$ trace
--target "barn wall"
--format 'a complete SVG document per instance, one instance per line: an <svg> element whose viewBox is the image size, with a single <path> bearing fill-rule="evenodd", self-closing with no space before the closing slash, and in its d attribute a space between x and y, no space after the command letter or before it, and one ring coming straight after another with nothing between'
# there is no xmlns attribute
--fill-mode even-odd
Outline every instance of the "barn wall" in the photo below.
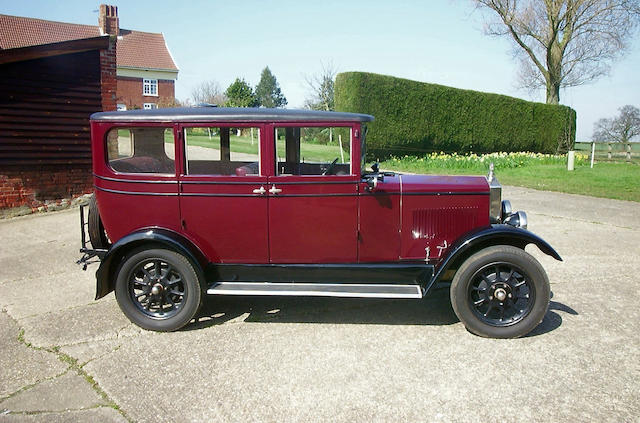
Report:
<svg viewBox="0 0 640 423"><path fill-rule="evenodd" d="M5 64L0 65L0 209L26 206L35 209L52 200L75 197L92 190L90 129L89 117L92 113L103 110L115 110L115 43L107 50L94 50Z"/></svg>

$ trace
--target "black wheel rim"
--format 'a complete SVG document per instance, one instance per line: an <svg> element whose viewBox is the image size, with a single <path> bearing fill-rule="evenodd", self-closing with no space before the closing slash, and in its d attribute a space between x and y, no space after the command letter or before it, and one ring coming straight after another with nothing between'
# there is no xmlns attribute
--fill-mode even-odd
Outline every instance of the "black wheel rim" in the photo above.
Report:
<svg viewBox="0 0 640 423"><path fill-rule="evenodd" d="M145 260L137 264L129 274L129 293L133 302L142 313L154 319L169 319L178 313L186 297L185 285L182 276L178 270L169 263L161 259L154 258Z"/></svg>
<svg viewBox="0 0 640 423"><path fill-rule="evenodd" d="M535 289L530 277L520 268L511 263L499 262L485 265L473 274L469 286L468 297L472 311L485 323L494 326L509 326L517 323L526 317L531 310L535 301Z"/></svg>

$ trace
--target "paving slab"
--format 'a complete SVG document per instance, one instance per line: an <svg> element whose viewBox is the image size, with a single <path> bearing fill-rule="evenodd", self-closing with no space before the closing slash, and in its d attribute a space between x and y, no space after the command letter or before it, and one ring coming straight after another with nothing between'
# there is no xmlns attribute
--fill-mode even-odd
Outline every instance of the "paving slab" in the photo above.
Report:
<svg viewBox="0 0 640 423"><path fill-rule="evenodd" d="M66 373L53 379L42 382L28 389L24 390L4 401L0 402L0 408L12 413L55 412L93 408L102 405L108 405L100 395L94 390L86 379L71 369Z"/></svg>
<svg viewBox="0 0 640 423"><path fill-rule="evenodd" d="M85 410L58 412L60 413L40 413L31 415L25 414L12 414L4 415L0 414L0 423L98 423L127 423L127 419L122 416L119 412L112 408L104 407L99 407L93 409Z"/></svg>
<svg viewBox="0 0 640 423"><path fill-rule="evenodd" d="M69 367L59 360L55 354L43 350L39 350L29 347L18 340L20 329L17 323L5 312L0 312L0 399L3 399L21 389L61 374ZM0 402L0 411L3 406Z"/></svg>

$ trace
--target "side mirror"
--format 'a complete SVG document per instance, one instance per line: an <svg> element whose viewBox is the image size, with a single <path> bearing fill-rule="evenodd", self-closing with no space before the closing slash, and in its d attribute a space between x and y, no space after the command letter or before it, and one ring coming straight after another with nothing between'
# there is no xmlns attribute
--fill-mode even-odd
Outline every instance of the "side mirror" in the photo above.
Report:
<svg viewBox="0 0 640 423"><path fill-rule="evenodd" d="M373 173L379 173L379 164L380 163L376 162L372 164L371 167Z"/></svg>

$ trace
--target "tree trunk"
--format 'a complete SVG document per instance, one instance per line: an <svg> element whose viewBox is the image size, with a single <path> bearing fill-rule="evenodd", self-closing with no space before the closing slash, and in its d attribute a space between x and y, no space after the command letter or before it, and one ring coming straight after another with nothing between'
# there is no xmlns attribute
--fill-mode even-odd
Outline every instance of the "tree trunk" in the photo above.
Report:
<svg viewBox="0 0 640 423"><path fill-rule="evenodd" d="M547 82L546 101L547 104L559 104L559 98L560 84L555 82Z"/></svg>

